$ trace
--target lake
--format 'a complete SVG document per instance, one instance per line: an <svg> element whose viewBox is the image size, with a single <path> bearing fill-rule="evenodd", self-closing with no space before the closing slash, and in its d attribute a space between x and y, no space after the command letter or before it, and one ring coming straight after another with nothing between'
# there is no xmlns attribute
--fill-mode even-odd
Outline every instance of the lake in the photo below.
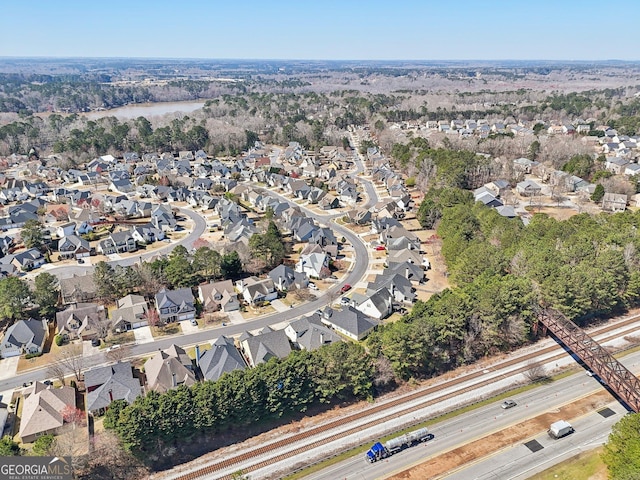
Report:
<svg viewBox="0 0 640 480"><path fill-rule="evenodd" d="M173 102L149 103L128 105L108 110L98 111L94 111L80 114L90 119L96 119L109 116L113 116L123 119L133 119L140 116L147 117L157 116L176 112L189 113L204 107L205 101L198 101L196 102Z"/></svg>

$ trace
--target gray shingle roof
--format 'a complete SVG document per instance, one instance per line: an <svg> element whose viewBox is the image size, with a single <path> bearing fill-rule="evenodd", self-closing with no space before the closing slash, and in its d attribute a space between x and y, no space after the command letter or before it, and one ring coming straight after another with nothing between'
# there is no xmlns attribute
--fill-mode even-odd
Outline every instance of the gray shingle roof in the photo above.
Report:
<svg viewBox="0 0 640 480"><path fill-rule="evenodd" d="M225 373L240 369L246 368L246 364L242 356L235 346L233 340L225 336L221 336L211 343L212 348L204 352L201 356L199 363L200 368L203 375L206 380L216 381Z"/></svg>

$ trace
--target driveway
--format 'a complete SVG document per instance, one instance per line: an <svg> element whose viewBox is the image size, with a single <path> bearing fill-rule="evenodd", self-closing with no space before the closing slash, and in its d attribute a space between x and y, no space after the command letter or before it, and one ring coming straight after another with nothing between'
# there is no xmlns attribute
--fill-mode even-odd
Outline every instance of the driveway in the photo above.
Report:
<svg viewBox="0 0 640 480"><path fill-rule="evenodd" d="M181 326L183 334L196 333L199 331L199 327L196 325L192 325L191 320L184 320L179 322Z"/></svg>
<svg viewBox="0 0 640 480"><path fill-rule="evenodd" d="M16 375L17 371L18 363L20 356L15 356L0 360L0 379L5 379L10 378Z"/></svg>
<svg viewBox="0 0 640 480"><path fill-rule="evenodd" d="M239 310L234 310L236 311L227 312L228 318L230 323L241 323L245 322L244 318Z"/></svg>
<svg viewBox="0 0 640 480"><path fill-rule="evenodd" d="M277 312L283 312L288 310L292 307L289 307L282 302L282 301L278 299L271 300L271 304Z"/></svg>
<svg viewBox="0 0 640 480"><path fill-rule="evenodd" d="M91 340L87 340L82 342L83 350L83 357L87 357L96 354L100 352L100 346L94 347L91 344Z"/></svg>
<svg viewBox="0 0 640 480"><path fill-rule="evenodd" d="M140 327L133 330L135 339L137 344L151 343L155 340L152 335L150 326L146 326L144 327Z"/></svg>

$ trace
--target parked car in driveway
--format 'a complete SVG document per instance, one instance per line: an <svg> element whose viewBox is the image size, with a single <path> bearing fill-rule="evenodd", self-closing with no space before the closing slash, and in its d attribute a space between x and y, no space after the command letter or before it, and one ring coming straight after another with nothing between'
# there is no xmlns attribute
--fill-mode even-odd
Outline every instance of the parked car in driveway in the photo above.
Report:
<svg viewBox="0 0 640 480"><path fill-rule="evenodd" d="M379 245L375 247L375 250L378 251L382 251L386 250L386 247L383 245Z"/></svg>
<svg viewBox="0 0 640 480"><path fill-rule="evenodd" d="M195 319L191 319L191 325L196 326L198 326L197 320L194 318Z"/></svg>
<svg viewBox="0 0 640 480"><path fill-rule="evenodd" d="M310 282L308 285L308 288L312 290L318 290L318 288L315 284Z"/></svg>
<svg viewBox="0 0 640 480"><path fill-rule="evenodd" d="M101 342L102 341L98 338L95 338L91 340L91 344L93 347L97 347L100 346Z"/></svg>

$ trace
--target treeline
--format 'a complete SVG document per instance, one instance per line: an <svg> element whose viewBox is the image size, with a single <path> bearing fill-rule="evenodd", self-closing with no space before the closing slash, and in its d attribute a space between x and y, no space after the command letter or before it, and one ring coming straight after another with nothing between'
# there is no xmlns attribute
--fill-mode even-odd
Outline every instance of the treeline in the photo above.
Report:
<svg viewBox="0 0 640 480"><path fill-rule="evenodd" d="M637 306L640 299L640 264L637 253L640 243L636 228L640 222L640 213L627 212L610 215L590 216L584 213L561 222L540 214L535 215L526 228L520 220L501 217L496 211L479 204L473 205L465 195L450 192L428 200L437 206L439 197L448 203L458 198L460 203L440 210L442 216L437 231L443 242L442 251L451 281L457 286L434 296L427 302L418 302L409 315L397 322L383 326L368 339L373 356L383 355L391 361L396 375L401 378L431 376L489 354L510 349L530 340L536 309L540 305L557 310L584 327L596 318L604 318Z"/></svg>
<svg viewBox="0 0 640 480"><path fill-rule="evenodd" d="M111 79L109 75L34 75L0 74L0 112L13 112L27 115L35 112L54 111L64 111L72 113L85 112L101 108L115 108L134 103L177 101L212 97L220 92L231 92L239 88L234 84L225 85L218 82L194 80L177 80L169 82L165 85L121 85L109 83Z"/></svg>
<svg viewBox="0 0 640 480"><path fill-rule="evenodd" d="M217 382L207 381L188 387L182 386L162 394L151 391L128 406L124 401L113 402L106 412L104 426L117 434L122 441L125 449L161 468L168 466L175 456L163 457L169 449L178 449L188 456L198 456L197 443L207 438L230 431L240 433L244 427L268 426L269 422L303 412L314 406L358 399L371 399L374 393L375 369L373 359L360 344L340 342L312 352L296 350L283 360L274 358L256 367L226 373Z"/></svg>
<svg viewBox="0 0 640 480"><path fill-rule="evenodd" d="M454 150L447 148L431 148L428 141L421 137L414 137L406 144L394 144L391 150L391 157L398 162L402 169L406 168L410 163L416 166L431 181L434 186L445 187L453 187L465 189L471 189L476 188L486 182L487 174L491 167L491 162L485 157L466 150Z"/></svg>

